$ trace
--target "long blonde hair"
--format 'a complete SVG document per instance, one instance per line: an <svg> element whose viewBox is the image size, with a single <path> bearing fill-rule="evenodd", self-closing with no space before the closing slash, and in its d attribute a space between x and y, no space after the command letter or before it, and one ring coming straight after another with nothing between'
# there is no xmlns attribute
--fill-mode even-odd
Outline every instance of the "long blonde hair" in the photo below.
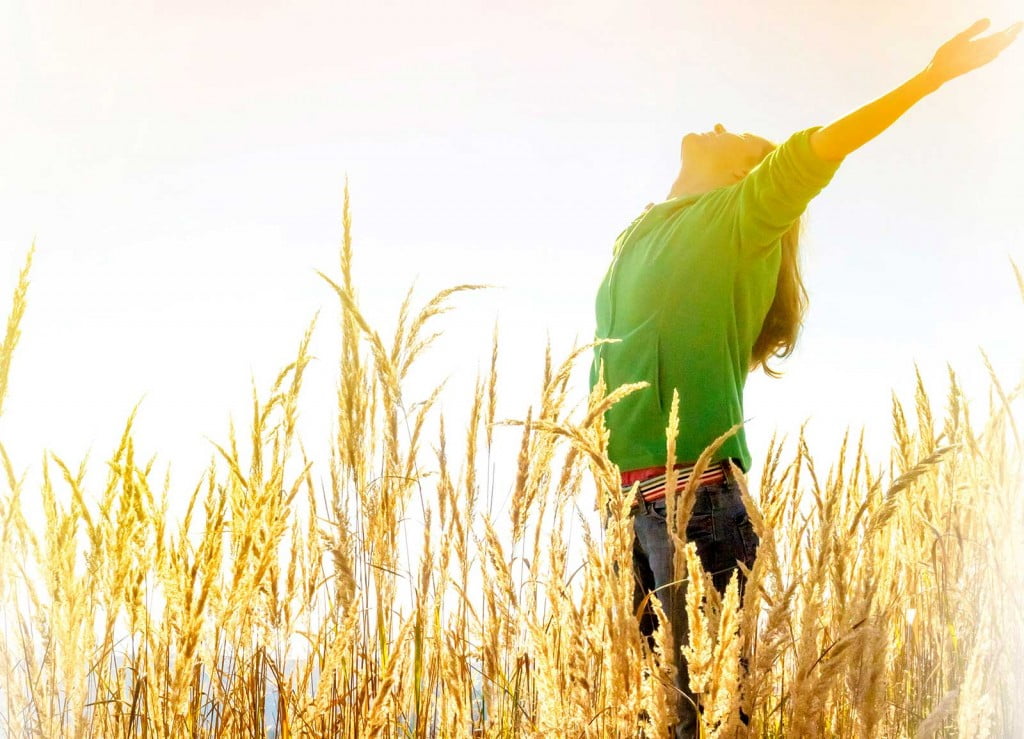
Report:
<svg viewBox="0 0 1024 739"><path fill-rule="evenodd" d="M803 220L802 215L781 238L781 261L774 299L765 318L758 336L753 345L750 364L751 371L761 368L767 375L776 378L783 374L767 365L769 360L775 358L785 358L793 353L808 301L808 296L802 280L799 262L799 249ZM768 147L761 158L775 148L775 144L766 141Z"/></svg>

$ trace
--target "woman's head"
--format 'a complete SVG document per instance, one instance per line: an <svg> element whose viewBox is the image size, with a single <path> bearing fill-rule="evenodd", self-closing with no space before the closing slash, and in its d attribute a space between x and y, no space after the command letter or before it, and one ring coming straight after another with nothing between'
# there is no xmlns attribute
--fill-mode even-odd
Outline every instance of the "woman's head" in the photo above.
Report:
<svg viewBox="0 0 1024 739"><path fill-rule="evenodd" d="M712 189L739 181L776 146L772 142L750 133L737 134L727 131L720 122L710 131L702 133L688 133L683 137L680 148L681 169L680 179L690 182L702 189Z"/></svg>

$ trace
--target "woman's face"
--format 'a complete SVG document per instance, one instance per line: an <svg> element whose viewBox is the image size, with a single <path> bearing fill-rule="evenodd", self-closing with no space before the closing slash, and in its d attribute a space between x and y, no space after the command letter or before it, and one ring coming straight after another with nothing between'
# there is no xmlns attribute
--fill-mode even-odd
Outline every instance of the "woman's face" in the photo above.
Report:
<svg viewBox="0 0 1024 739"><path fill-rule="evenodd" d="M684 168L692 168L723 175L742 172L744 174L760 161L771 147L771 143L762 138L749 133L738 134L727 131L723 125L719 123L710 131L702 133L689 133L684 136L681 143L681 157Z"/></svg>

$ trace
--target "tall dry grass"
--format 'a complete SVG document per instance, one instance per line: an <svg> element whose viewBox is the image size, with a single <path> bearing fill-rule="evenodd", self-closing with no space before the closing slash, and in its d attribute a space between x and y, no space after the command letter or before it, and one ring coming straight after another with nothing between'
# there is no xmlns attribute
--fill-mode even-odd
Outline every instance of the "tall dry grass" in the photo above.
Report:
<svg viewBox="0 0 1024 739"><path fill-rule="evenodd" d="M443 291L415 310L411 293L400 307L395 335L385 341L362 315L353 276L347 191L339 274L323 278L339 299L341 349L330 460L309 460L299 440L297 417L313 324L267 393L255 393L246 433L231 430L178 518L169 516L169 485L154 478L152 461L139 460L130 417L102 488L88 488L84 469L49 453L43 465L41 490L26 491L1 445L7 487L0 501L0 598L4 605L0 657L0 732L13 737L342 736L346 737L495 736L607 737L666 736L671 697L668 650L683 649L701 708L704 736L1018 736L1024 734L1024 663L1022 442L1014 418L1024 384L1003 385L993 373L990 406L974 419L952 370L941 410L920 381L909 404L893 399L893 452L882 466L867 460L861 439L848 439L827 467L811 457L803 437L769 447L760 488L744 494L762 544L741 603L734 584L720 597L689 546L678 547L678 572L686 579L691 633L685 643L659 629L652 648L641 638L632 602L630 505L606 456L602 410L636 387L601 389L583 399L572 381L573 367L590 356L585 346L557 365L547 350L538 402L506 421L498 415L498 336L488 372L476 382L466 428L455 434L436 410L441 388L415 399L404 394L410 372L437 336L439 320L466 285ZM30 255L18 283L0 357L0 404L26 303ZM508 506L487 504L491 464L508 474ZM494 434L520 434L516 458L495 459ZM30 527L25 500L42 500L46 527ZM683 521L693 500L688 490L671 512ZM603 524L576 512L602 510ZM313 471L330 479L318 492Z"/></svg>

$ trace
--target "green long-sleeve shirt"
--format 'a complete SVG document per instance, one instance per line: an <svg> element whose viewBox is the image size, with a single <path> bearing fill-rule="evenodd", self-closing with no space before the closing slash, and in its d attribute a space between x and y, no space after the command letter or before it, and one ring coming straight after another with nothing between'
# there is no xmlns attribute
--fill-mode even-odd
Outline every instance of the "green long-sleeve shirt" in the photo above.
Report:
<svg viewBox="0 0 1024 739"><path fill-rule="evenodd" d="M750 365L752 349L773 299L781 260L781 238L814 197L828 184L840 163L822 160L812 152L808 139L817 127L795 133L768 155L742 181L696 196L672 199L652 206L616 239L613 260L599 288L596 301L597 337L620 340L597 346L591 370L591 388L596 382L602 361L607 389L645 380L651 385L628 396L607 411L606 422L610 432L609 457L622 471L666 464L666 428L674 388L679 392L679 434L676 446L677 462L691 462L722 433L743 420L743 390ZM751 458L742 429L721 447L715 459L736 458L747 471Z"/></svg>

